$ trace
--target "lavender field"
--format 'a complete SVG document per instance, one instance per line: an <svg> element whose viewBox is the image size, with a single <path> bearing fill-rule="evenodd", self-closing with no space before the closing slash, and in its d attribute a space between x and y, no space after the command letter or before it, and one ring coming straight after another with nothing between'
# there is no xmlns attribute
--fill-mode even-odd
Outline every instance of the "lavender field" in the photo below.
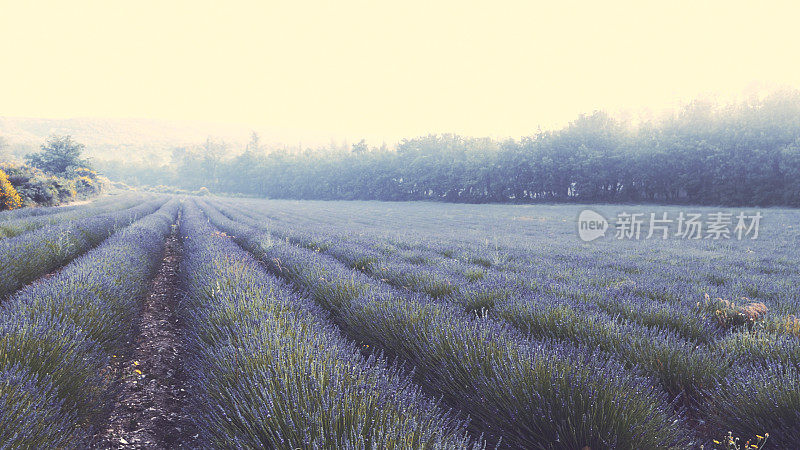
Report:
<svg viewBox="0 0 800 450"><path fill-rule="evenodd" d="M1 217L0 225L14 222L16 230L0 242L3 263L0 360L0 448L120 448L125 446L183 448L504 448L583 449L728 448L728 434L753 448L795 448L800 439L800 387L799 210L642 205L463 205L425 202L324 202L142 195L126 197L113 208L102 200L67 210ZM610 220L604 237L589 242L579 238L578 215L587 208ZM681 214L711 219L716 213L731 214L727 234L706 223L697 235L686 234ZM621 213L644 213L641 235L620 233ZM737 216L752 217L759 213L758 228L737 229ZM673 220L650 234L650 213Z"/></svg>
<svg viewBox="0 0 800 450"><path fill-rule="evenodd" d="M9 69L0 74L0 450L80 449L105 450L800 450L800 69L799 2L566 2L353 1L111 2L5 2L0 10L1 59Z"/></svg>

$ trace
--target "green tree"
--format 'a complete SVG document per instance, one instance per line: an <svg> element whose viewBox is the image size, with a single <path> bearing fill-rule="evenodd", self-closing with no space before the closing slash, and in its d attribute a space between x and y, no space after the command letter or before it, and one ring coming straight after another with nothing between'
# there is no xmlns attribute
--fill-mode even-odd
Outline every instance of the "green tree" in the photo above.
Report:
<svg viewBox="0 0 800 450"><path fill-rule="evenodd" d="M261 147L260 138L258 134L254 130L251 134L251 138L249 142L246 147L246 151L256 153L260 153L262 149Z"/></svg>
<svg viewBox="0 0 800 450"><path fill-rule="evenodd" d="M41 145L41 151L36 153L26 155L25 157L29 164L46 172L57 174L65 174L69 169L80 168L91 168L88 160L80 158L85 148L83 144L73 141L70 135L63 136L51 135L45 143Z"/></svg>
<svg viewBox="0 0 800 450"><path fill-rule="evenodd" d="M783 192L783 203L793 206L800 206L800 139L788 146L781 151L781 155L782 159L780 168L785 175L786 186Z"/></svg>
<svg viewBox="0 0 800 450"><path fill-rule="evenodd" d="M363 139L357 143L352 145L352 150L350 151L354 154L359 155L367 153L369 149L366 143L365 139Z"/></svg>

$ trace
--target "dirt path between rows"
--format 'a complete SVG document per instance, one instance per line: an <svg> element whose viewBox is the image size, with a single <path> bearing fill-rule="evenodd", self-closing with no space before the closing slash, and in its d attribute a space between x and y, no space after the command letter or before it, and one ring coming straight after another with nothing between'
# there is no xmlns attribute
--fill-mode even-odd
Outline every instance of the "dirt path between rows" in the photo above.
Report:
<svg viewBox="0 0 800 450"><path fill-rule="evenodd" d="M177 234L174 229L166 241L166 249L161 268L152 283L150 293L145 302L141 313L140 332L127 355L121 355L116 370L122 380L121 392L111 411L109 422L98 438L94 447L100 449L141 449L198 448L197 433L186 410L188 392L182 360L185 354L182 344L182 325L175 312L178 295L178 279L177 272L181 255L181 245Z"/></svg>

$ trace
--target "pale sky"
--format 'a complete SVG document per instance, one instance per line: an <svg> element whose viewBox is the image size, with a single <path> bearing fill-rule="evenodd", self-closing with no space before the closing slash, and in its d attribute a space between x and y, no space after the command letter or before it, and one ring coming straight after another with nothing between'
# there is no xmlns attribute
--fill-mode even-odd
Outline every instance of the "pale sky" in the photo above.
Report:
<svg viewBox="0 0 800 450"><path fill-rule="evenodd" d="M674 1L653 2L413 1L152 1L0 1L0 116L59 117L131 117L236 123L343 137L393 141L432 132L453 132L474 136L517 137L534 133L537 127L559 127L583 112L595 110L660 110L707 94L736 95L756 87L788 86L800 89L800 39L797 34L800 9L795 3Z"/></svg>

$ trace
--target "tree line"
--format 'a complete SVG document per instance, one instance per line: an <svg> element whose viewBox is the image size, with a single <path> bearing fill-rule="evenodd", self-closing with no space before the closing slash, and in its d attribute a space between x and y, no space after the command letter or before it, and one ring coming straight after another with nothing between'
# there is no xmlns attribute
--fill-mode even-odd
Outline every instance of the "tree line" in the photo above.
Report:
<svg viewBox="0 0 800 450"><path fill-rule="evenodd" d="M580 116L563 129L537 132L521 139L500 140L443 134L403 140L393 149L367 146L363 141L346 148L296 149L264 149L255 134L248 147L234 155L225 144L210 139L198 147L173 149L171 162L159 167L105 164L106 173L130 183L169 184L187 189L206 187L211 191L290 199L433 200L456 202L655 202L712 205L781 205L800 206L800 91L783 91L763 98L725 105L696 100L668 118L635 124L614 118L603 111Z"/></svg>

